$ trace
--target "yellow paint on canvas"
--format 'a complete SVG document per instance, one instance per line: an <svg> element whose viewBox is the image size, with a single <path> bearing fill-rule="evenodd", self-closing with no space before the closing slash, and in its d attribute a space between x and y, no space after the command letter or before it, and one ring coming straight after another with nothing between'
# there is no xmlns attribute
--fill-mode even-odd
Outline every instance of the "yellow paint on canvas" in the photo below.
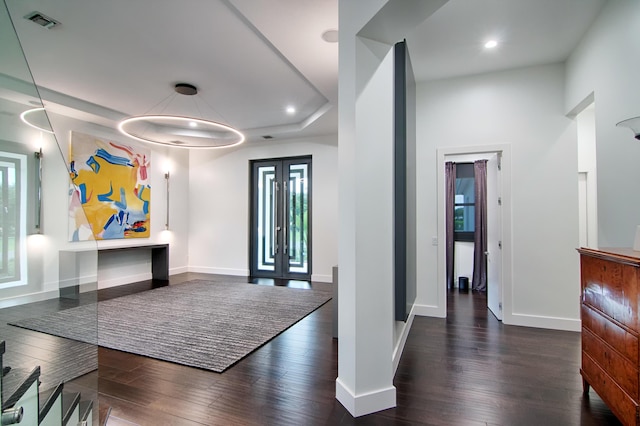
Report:
<svg viewBox="0 0 640 426"><path fill-rule="evenodd" d="M113 214L117 214L118 209L106 207L104 202L98 200L98 195L104 195L112 191L111 200L121 202L121 188L125 189L124 194L127 207L133 210L142 210L144 201L149 201L148 194L143 191L143 200L138 198L131 189L136 187L138 166L132 167L112 164L99 157L93 157L100 166L98 173L91 170L83 169L78 171L78 176L73 180L76 185L86 184L87 190L86 201L83 205L85 213L95 235L99 235L102 231L102 227L110 218ZM149 235L148 225L147 230L139 235L141 237Z"/></svg>
<svg viewBox="0 0 640 426"><path fill-rule="evenodd" d="M105 239L139 237L146 238L150 237L150 191L148 171L150 167L150 151L145 148L135 148L117 143L104 141L88 135L72 132L72 147L70 151L71 177L76 189L71 192L69 211L71 220L75 227L70 229L70 237L72 241L86 240L89 232L99 239Z"/></svg>

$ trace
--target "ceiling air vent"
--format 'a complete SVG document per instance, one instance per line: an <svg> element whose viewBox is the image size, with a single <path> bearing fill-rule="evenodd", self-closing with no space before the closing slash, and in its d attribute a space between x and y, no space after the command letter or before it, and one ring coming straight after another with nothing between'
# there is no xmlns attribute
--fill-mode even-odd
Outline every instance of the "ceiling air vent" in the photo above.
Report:
<svg viewBox="0 0 640 426"><path fill-rule="evenodd" d="M29 20L47 29L55 28L53 27L57 26L61 23L39 12L35 11L25 16L24 18Z"/></svg>
<svg viewBox="0 0 640 426"><path fill-rule="evenodd" d="M263 135L262 138L267 140L269 139L273 139L273 136L269 135Z"/></svg>

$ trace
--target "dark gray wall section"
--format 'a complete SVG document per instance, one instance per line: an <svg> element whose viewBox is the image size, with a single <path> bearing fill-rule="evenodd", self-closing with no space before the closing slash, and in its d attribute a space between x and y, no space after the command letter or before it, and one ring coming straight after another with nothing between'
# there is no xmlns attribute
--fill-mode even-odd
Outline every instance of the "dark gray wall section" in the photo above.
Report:
<svg viewBox="0 0 640 426"><path fill-rule="evenodd" d="M416 296L415 222L415 119L416 115L415 106L415 82L406 43L404 40L394 46L394 266L395 308L395 319L399 321L406 321Z"/></svg>

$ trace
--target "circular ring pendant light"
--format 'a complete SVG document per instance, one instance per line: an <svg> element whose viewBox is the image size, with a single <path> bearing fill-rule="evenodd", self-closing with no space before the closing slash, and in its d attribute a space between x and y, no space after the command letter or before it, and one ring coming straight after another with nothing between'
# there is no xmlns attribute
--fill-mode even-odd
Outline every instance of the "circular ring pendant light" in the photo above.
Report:
<svg viewBox="0 0 640 426"><path fill-rule="evenodd" d="M188 148L224 148L238 145L245 141L245 137L240 131L226 124L202 118L178 115L164 114L147 114L125 118L118 125L119 131L125 135L139 141L161 145ZM197 88L191 84L179 83L174 86L175 92L182 95L191 96L198 94Z"/></svg>
<svg viewBox="0 0 640 426"><path fill-rule="evenodd" d="M40 107L36 108L33 108L25 111L20 114L20 119L26 124L31 127L36 129L47 133L54 134L50 124L44 107Z"/></svg>

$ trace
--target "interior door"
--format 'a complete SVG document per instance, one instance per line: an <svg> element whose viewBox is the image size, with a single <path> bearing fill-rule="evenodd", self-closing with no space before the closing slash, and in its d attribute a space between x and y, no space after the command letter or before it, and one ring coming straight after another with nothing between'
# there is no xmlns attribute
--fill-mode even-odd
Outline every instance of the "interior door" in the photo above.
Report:
<svg viewBox="0 0 640 426"><path fill-rule="evenodd" d="M311 272L311 158L296 158L258 161L252 162L252 185L251 244L250 276L310 280Z"/></svg>
<svg viewBox="0 0 640 426"><path fill-rule="evenodd" d="M502 221L501 212L501 175L499 168L500 154L496 153L489 158L487 162L487 304L492 313L501 321L503 317L502 312L502 237L501 225Z"/></svg>

